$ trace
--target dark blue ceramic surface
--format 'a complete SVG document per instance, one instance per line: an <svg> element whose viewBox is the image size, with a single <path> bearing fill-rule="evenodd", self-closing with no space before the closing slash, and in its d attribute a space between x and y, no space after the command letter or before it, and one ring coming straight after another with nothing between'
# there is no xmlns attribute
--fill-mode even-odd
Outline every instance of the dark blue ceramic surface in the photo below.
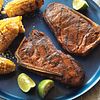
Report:
<svg viewBox="0 0 100 100"><path fill-rule="evenodd" d="M45 100L71 100L76 98L88 91L91 88L100 80L100 46L99 46L93 50L88 56L84 57L79 57L72 55L73 57L81 63L83 69L84 69L86 76L85 84L82 88L76 89L70 89L66 86L62 84L57 81L55 81L55 86L50 92L44 99ZM19 74L23 72L29 75L32 79L36 81L37 85L42 79L45 79L45 77L42 77L31 72L25 69L21 68L21 66L17 66L17 71L14 73L8 75L0 76L0 97L4 98L8 100L41 100L41 99L38 95L37 91L37 87L33 90L26 94L21 91L18 86L17 82L17 78ZM44 21L42 17L42 13L45 9L49 3L54 2L59 2L64 4L70 7L72 7L72 0L45 0L44 6L43 6L39 12L37 11L35 15L25 16L24 15L23 22L25 26L26 30L25 36L26 34L27 36L29 32L31 32L34 28L44 32L50 37L55 46L59 49L63 51L64 50L60 47L55 38L53 35L52 31L50 30L48 26ZM96 4L91 0L87 0L90 6L88 9L83 12L81 12L94 21L98 24L100 24L100 8L96 6ZM9 49L12 53L14 56L14 52L15 52L23 37L23 35L19 35L21 36L17 37L10 47ZM1 20L4 16L0 15ZM7 1L6 3L12 0L4 0ZM14 60L15 62L17 61L15 60Z"/></svg>

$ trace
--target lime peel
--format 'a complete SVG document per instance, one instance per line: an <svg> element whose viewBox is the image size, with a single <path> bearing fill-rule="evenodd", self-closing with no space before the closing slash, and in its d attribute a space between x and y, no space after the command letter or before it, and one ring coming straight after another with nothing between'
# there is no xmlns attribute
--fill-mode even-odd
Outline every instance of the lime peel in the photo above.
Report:
<svg viewBox="0 0 100 100"><path fill-rule="evenodd" d="M73 8L76 10L82 10L87 8L88 7L89 7L88 3L84 0L73 0Z"/></svg>
<svg viewBox="0 0 100 100"><path fill-rule="evenodd" d="M40 97L44 98L51 88L54 87L54 81L49 79L44 79L46 80L41 81L38 86L38 92L40 96Z"/></svg>
<svg viewBox="0 0 100 100"><path fill-rule="evenodd" d="M18 84L20 88L23 92L29 92L32 87L33 89L36 85L34 81L27 75L25 73L21 73L18 77L17 82L18 80Z"/></svg>

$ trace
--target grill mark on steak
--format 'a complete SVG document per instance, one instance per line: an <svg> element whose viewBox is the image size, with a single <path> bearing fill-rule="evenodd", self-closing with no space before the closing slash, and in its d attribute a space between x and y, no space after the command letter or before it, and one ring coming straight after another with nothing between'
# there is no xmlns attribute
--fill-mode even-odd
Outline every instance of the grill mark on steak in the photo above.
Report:
<svg viewBox="0 0 100 100"><path fill-rule="evenodd" d="M59 24L57 28L56 29L58 34L61 35L61 32L62 28L61 30L62 22L62 17L61 17L63 13L64 8L61 8L60 15Z"/></svg>
<svg viewBox="0 0 100 100"><path fill-rule="evenodd" d="M79 18L76 25L78 26L76 26L77 28L77 34L76 32L77 36L76 41L76 45L78 45L79 40L78 40L80 27L80 18Z"/></svg>
<svg viewBox="0 0 100 100"><path fill-rule="evenodd" d="M84 46L86 46L86 38L87 40L86 36L87 37L91 34L90 30L91 32L91 27L89 25L87 32L88 33L84 35L82 42L80 46L78 47L80 48L82 44ZM93 31L92 30L92 32L93 32Z"/></svg>
<svg viewBox="0 0 100 100"><path fill-rule="evenodd" d="M79 37L80 23L80 16L76 22L76 24L74 23L72 24L75 24L76 30L77 31L75 36L76 36L75 42L73 42L77 44L75 45L78 45L79 41L78 39ZM71 50L73 51L77 50L75 49L79 47L77 46ZM74 33L73 32L73 34L74 34Z"/></svg>
<svg viewBox="0 0 100 100"><path fill-rule="evenodd" d="M77 46L79 47L75 49L77 49L78 52L80 48L84 41L84 37L85 38L87 34L84 34L81 40L81 43ZM88 30L86 30L86 33L90 33L89 32L91 28L91 25L89 23L88 26Z"/></svg>
<svg viewBox="0 0 100 100"><path fill-rule="evenodd" d="M55 34L56 38L57 36L58 41L62 46L64 49L71 53L78 55L83 55L81 56L88 54L91 49L95 47L96 47L96 45L100 43L100 35L94 34L96 33L92 31L94 30L99 34L100 34L100 30L99 30L100 26L95 23L88 18L81 14L67 7L63 4L57 3L51 3L47 8L44 13L43 15L45 20L46 20L47 23L51 28ZM50 8L53 8L51 11ZM63 11L61 10L63 7ZM49 17L48 15L49 13ZM96 31L97 29L98 31ZM52 16L54 17L51 17ZM57 27L58 26L60 27ZM90 40L91 39L93 40Z"/></svg>
<svg viewBox="0 0 100 100"><path fill-rule="evenodd" d="M61 27L60 26L62 22L60 21L62 21L62 17L61 17L63 13L61 12L63 12L63 8L61 8L60 18L59 22L58 31L59 29L58 34L61 33Z"/></svg>
<svg viewBox="0 0 100 100"><path fill-rule="evenodd" d="M88 33L91 28L91 25L89 24L88 23L87 28L89 29L85 30L85 33ZM84 34L82 38L81 43L78 45L80 46L83 40L83 37L87 34Z"/></svg>
<svg viewBox="0 0 100 100"><path fill-rule="evenodd" d="M56 49L52 43L51 42L49 38L43 33L39 31L35 30L33 30L31 34L27 37L29 38L24 38L16 52L16 55L18 63L23 66L27 68L40 73L47 77L54 78L52 79L60 80L62 83L67 84L71 86L79 86L83 84L84 77L84 73L82 69L80 67L79 63L74 60L71 56L67 55L66 55L60 51ZM26 53L25 49L27 49L28 47L28 51ZM34 41L33 43L31 42Z"/></svg>
<svg viewBox="0 0 100 100"><path fill-rule="evenodd" d="M80 41L82 41L80 43L78 42L79 35L77 39L77 45L79 45L74 49L74 53L76 51L76 53L82 44L85 36L87 35L85 33L88 33L91 28L91 25L88 23L87 27L89 29L85 30L85 33L83 35ZM80 26L81 22L78 23L79 25L78 27L82 27ZM80 33L80 30L79 29L77 33L79 34ZM79 20L84 18L80 18ZM84 22L83 22L84 23ZM80 29L80 28L79 28ZM78 43L79 43L79 44Z"/></svg>

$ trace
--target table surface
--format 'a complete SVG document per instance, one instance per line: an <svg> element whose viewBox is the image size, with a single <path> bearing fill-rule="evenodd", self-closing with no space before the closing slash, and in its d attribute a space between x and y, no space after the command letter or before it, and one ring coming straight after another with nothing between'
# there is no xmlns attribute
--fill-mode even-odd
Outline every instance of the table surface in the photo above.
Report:
<svg viewBox="0 0 100 100"><path fill-rule="evenodd" d="M100 8L100 0L92 0L96 3L97 3L97 4Z"/></svg>
<svg viewBox="0 0 100 100"><path fill-rule="evenodd" d="M98 82L98 84L93 87L93 88L83 95L77 99L75 100L100 100L100 82ZM94 0L95 1L100 7L100 0ZM0 99L0 100L4 100L5 99Z"/></svg>

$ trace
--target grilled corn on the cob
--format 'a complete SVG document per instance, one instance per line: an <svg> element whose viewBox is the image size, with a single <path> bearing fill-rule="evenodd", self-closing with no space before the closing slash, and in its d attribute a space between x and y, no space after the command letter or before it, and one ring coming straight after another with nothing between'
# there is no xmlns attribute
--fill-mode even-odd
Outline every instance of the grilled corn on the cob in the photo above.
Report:
<svg viewBox="0 0 100 100"><path fill-rule="evenodd" d="M43 4L43 0L14 0L10 2L5 6L3 13L8 15L8 17L20 16L30 12L32 12L36 9L39 9Z"/></svg>
<svg viewBox="0 0 100 100"><path fill-rule="evenodd" d="M19 33L21 33L25 32L25 30L21 21L22 19L22 17L20 16L16 17L8 18L1 20L0 21L0 53L4 52L7 48L12 42L15 38L17 36L18 36Z"/></svg>
<svg viewBox="0 0 100 100"><path fill-rule="evenodd" d="M15 71L16 67L16 66L11 60L1 57L0 58L0 75L7 74L11 72Z"/></svg>
<svg viewBox="0 0 100 100"><path fill-rule="evenodd" d="M0 0L0 11L1 11L3 4L4 0Z"/></svg>

